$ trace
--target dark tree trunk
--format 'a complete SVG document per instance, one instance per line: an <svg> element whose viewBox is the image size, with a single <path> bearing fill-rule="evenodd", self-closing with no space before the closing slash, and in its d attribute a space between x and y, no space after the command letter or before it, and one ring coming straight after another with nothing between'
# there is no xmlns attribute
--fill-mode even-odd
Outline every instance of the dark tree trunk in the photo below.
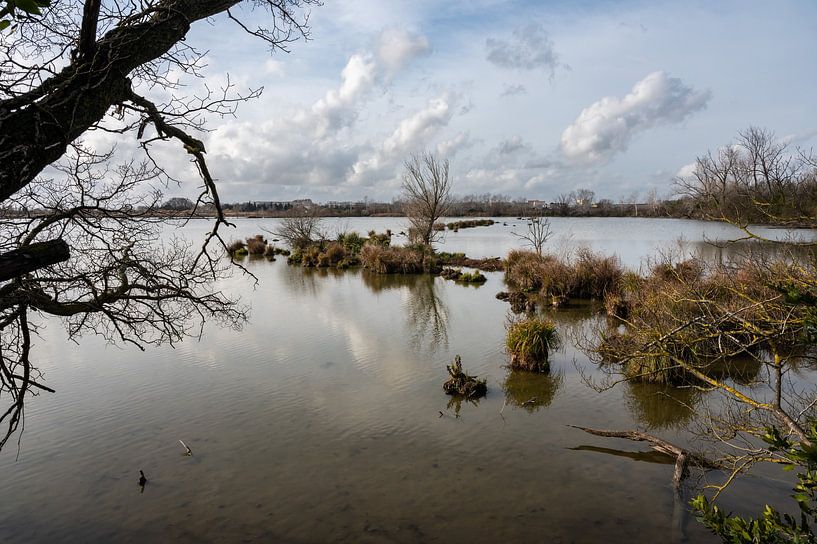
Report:
<svg viewBox="0 0 817 544"><path fill-rule="evenodd" d="M69 144L89 128L102 119L110 107L125 101L130 84L128 77L132 70L168 52L175 43L184 38L192 22L219 13L238 3L238 0L165 0L142 22L116 27L100 39L93 48L93 54L87 57L80 55L66 68L27 95L11 98L0 102L0 202L28 184L47 166L61 157Z"/></svg>

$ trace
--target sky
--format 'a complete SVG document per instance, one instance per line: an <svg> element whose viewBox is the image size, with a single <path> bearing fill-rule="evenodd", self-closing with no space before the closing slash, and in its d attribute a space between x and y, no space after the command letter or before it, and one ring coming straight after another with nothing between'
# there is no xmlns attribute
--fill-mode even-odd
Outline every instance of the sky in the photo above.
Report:
<svg viewBox="0 0 817 544"><path fill-rule="evenodd" d="M674 178L704 153L730 143L739 131L755 125L772 130L782 140L807 148L817 143L817 1L786 1L540 1L448 0L330 0L310 10L310 41L291 44L289 53L274 52L223 17L195 24L187 41L207 51L203 82L215 88L229 76L236 89L264 88L260 98L241 106L234 117L210 119L205 141L210 165L224 201L312 199L318 201L391 200L398 195L404 161L414 153L430 152L450 161L455 195L490 193L549 200L578 188L592 189L598 197L616 200L653 191L670 197ZM250 24L264 23L265 13L245 11L236 14Z"/></svg>

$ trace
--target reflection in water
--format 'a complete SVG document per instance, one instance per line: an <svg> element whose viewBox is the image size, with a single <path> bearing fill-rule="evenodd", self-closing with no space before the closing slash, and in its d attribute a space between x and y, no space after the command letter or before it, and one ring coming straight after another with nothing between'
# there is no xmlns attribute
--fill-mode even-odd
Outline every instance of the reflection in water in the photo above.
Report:
<svg viewBox="0 0 817 544"><path fill-rule="evenodd" d="M413 275L409 274L377 274L364 270L361 274L364 284L375 293L388 289L404 289L409 294L406 301L407 323L412 333L412 339L416 346L422 346L427 344L432 352L436 351L439 347L448 348L448 310L440 292L436 277L426 274Z"/></svg>
<svg viewBox="0 0 817 544"><path fill-rule="evenodd" d="M701 390L693 387L677 388L651 383L626 382L625 399L628 408L635 420L645 425L649 429L663 429L678 428L692 421L695 416L695 407L701 400L703 395Z"/></svg>
<svg viewBox="0 0 817 544"><path fill-rule="evenodd" d="M461 418L461 411L463 404L463 402L467 402L475 407L479 405L480 398L469 398L462 396L456 395L450 397L447 403L447 409L450 410L454 408L455 418Z"/></svg>
<svg viewBox="0 0 817 544"><path fill-rule="evenodd" d="M549 406L563 383L563 376L562 372L546 373L537 373L511 370L508 373L502 386L507 404L523 408L531 413L537 411L541 408Z"/></svg>
<svg viewBox="0 0 817 544"><path fill-rule="evenodd" d="M640 462L645 462L659 464L665 464L674 465L677 461L665 453L656 450L644 451L628 451L590 445L580 445L569 449L575 451L587 451L626 458Z"/></svg>

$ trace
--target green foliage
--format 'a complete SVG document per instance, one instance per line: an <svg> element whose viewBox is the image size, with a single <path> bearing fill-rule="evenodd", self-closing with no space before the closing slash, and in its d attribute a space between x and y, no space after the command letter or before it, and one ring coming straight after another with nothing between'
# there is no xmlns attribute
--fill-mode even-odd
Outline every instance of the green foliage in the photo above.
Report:
<svg viewBox="0 0 817 544"><path fill-rule="evenodd" d="M486 282L487 278L477 270L470 273L462 271L458 269L449 268L445 268L441 270L440 274L443 278L455 281L456 282L463 283L480 284Z"/></svg>
<svg viewBox="0 0 817 544"><path fill-rule="evenodd" d="M744 517L728 514L707 500L705 496L700 495L691 501L691 505L701 522L726 543L735 544L758 544L790 542L795 543L815 543L813 527L817 525L817 445L817 428L813 423L808 433L808 437L812 444L791 441L788 437L783 436L777 428L770 428L762 439L768 444L769 451L780 453L789 463L783 467L788 470L801 467L802 471L798 473L798 483L794 488L792 497L799 509L799 515L782 514L767 504L758 517Z"/></svg>
<svg viewBox="0 0 817 544"><path fill-rule="evenodd" d="M0 25L0 29L8 28L9 22L5 18L10 15L13 19L21 16L20 12L31 15L41 15L41 8L49 7L51 3L50 0L3 0L0 4L4 6L0 10L0 15L7 24L5 25Z"/></svg>
<svg viewBox="0 0 817 544"><path fill-rule="evenodd" d="M337 240L343 247L347 253L354 255L358 254L367 240L355 231L348 232L339 234Z"/></svg>

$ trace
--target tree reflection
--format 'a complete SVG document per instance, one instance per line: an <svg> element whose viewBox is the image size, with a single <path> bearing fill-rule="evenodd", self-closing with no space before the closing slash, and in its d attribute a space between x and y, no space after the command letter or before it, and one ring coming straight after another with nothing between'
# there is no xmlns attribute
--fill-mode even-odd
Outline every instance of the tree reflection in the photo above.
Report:
<svg viewBox="0 0 817 544"><path fill-rule="evenodd" d="M563 376L562 372L546 373L537 373L512 370L508 373L502 386L505 393L506 404L523 408L529 412L537 412L540 408L549 406L552 402L563 383Z"/></svg>
<svg viewBox="0 0 817 544"><path fill-rule="evenodd" d="M463 396L455 395L449 398L446 408L449 410L454 409L455 418L461 418L461 410L464 402L465 402L474 406L478 406L481 399L479 398L468 398Z"/></svg>
<svg viewBox="0 0 817 544"><path fill-rule="evenodd" d="M700 402L704 393L698 388L690 387L678 388L651 383L627 382L625 401L634 418L649 429L664 429L679 428L693 420L695 416L695 408Z"/></svg>
<svg viewBox="0 0 817 544"><path fill-rule="evenodd" d="M377 274L367 271L363 271L362 276L364 284L376 294L389 289L402 289L409 294L405 302L408 328L412 330L412 340L417 346L428 345L432 351L436 351L440 346L447 348L448 344L448 309L441 295L439 285L434 276L426 274Z"/></svg>

